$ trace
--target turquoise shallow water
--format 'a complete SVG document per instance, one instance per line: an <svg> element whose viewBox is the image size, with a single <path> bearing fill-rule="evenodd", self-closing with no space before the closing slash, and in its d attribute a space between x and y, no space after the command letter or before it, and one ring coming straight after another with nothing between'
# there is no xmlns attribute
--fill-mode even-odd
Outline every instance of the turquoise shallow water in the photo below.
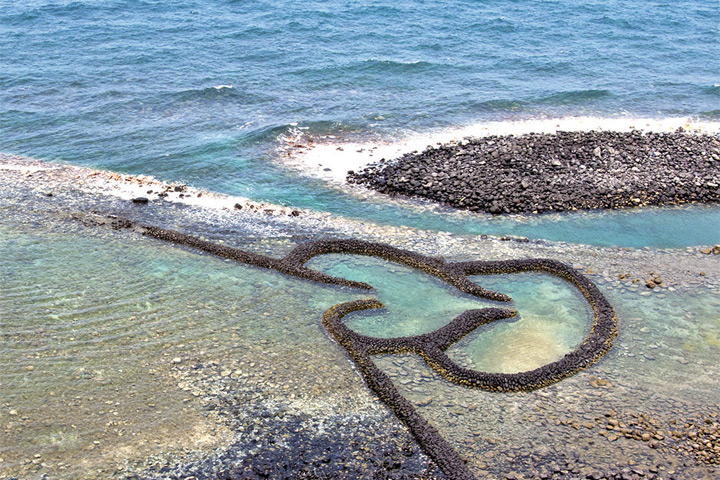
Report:
<svg viewBox="0 0 720 480"><path fill-rule="evenodd" d="M487 301L463 294L435 277L380 259L340 255L327 255L310 261L309 266L339 277L370 283L376 287L377 297L386 308L380 312L370 311L354 315L345 323L352 329L365 335L389 338L424 334L441 328L466 310L491 307L514 308L520 312L516 317L499 321L479 328L449 350L450 358L464 365L481 371L513 373L532 369L557 360L577 347L589 331L592 315L589 307L579 292L561 280L550 275L534 274L476 276L471 279L486 289L503 293L514 299L511 303Z"/></svg>
<svg viewBox="0 0 720 480"><path fill-rule="evenodd" d="M378 300L386 307L381 313L371 311L355 315L355 319L348 320L347 324L351 328L366 335L378 337L397 337L424 334L438 329L466 310L476 308L481 308L497 304L463 294L435 277L417 272L416 270L381 259L346 255L326 255L312 260L308 266L328 273L332 275L368 283L376 288Z"/></svg>
<svg viewBox="0 0 720 480"><path fill-rule="evenodd" d="M373 2L173 2L97 0L46 2L0 2L0 47L4 60L0 75L0 151L143 174L260 200L321 210L389 224L466 233L510 234L593 244L672 246L719 242L718 209L591 217L561 216L536 221L476 219L455 220L379 202L359 205L357 199L280 167L273 159L279 137L303 135L393 139L411 134L486 122L578 115L614 118L683 116L718 121L720 109L717 49L718 10L699 0L665 3L543 1L529 4L512 0L497 2L395 2L391 6ZM691 235L668 235L668 231L687 231Z"/></svg>

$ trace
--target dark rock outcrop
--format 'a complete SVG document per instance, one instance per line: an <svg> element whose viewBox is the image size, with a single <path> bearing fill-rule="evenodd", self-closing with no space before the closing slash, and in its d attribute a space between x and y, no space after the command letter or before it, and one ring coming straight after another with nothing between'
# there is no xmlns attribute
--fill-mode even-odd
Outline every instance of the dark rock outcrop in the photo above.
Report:
<svg viewBox="0 0 720 480"><path fill-rule="evenodd" d="M719 136L676 133L609 132L589 131L483 137L429 148L420 153L412 152L394 160L370 165L360 172L348 172L347 182L364 185L390 195L418 196L459 208L498 214L618 208L651 205L668 205L695 202L710 203L720 201L720 140Z"/></svg>

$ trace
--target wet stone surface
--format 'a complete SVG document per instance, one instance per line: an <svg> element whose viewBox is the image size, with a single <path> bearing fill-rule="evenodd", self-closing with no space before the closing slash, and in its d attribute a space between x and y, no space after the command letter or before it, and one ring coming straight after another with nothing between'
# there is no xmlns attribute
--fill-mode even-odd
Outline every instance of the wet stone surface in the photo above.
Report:
<svg viewBox="0 0 720 480"><path fill-rule="evenodd" d="M695 442L702 453L716 448L719 404L701 406L688 402L666 398L658 399L657 392L637 384L632 376L602 370L591 373L581 373L566 381L534 392L502 396L462 395L447 388L430 375L412 375L412 380L408 382L409 373L421 367L413 356L387 357L378 360L381 366L399 386L401 392L420 406L422 411L444 432L453 432L453 441L459 452L469 458L474 472L481 478L567 479L572 478L713 478L718 473L717 456L701 459L688 443L690 437L704 438ZM673 430L683 430L672 437Z"/></svg>
<svg viewBox="0 0 720 480"><path fill-rule="evenodd" d="M235 433L228 445L210 452L188 452L187 456L174 455L151 458L132 468L135 472L118 476L126 480L178 478L215 479L314 478L413 478L444 479L444 475L420 449L405 428L386 410L376 402L370 401L363 408L352 407L350 399L330 400L325 403L302 398L301 387L291 394L278 396L273 384L279 380L272 374L273 367L261 361L244 362L226 358L220 363L212 361L204 364L180 365L172 368L172 374L178 381L181 388L190 390L203 404L204 409L218 416L223 425ZM292 380L287 384L292 390Z"/></svg>

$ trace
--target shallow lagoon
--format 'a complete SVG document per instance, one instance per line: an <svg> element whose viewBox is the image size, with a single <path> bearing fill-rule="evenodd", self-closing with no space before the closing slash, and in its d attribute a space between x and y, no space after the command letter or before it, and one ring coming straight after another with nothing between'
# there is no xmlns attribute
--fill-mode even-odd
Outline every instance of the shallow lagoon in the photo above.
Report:
<svg viewBox="0 0 720 480"><path fill-rule="evenodd" d="M205 463L249 465L270 451L292 456L321 434L324 442L349 436L347 429L371 423L377 431L344 465L369 477L379 467L373 455L413 444L403 427L369 392L342 349L329 338L319 322L324 310L339 302L375 296L387 305L385 312L348 316L350 327L375 336L407 335L436 329L466 309L494 304L461 294L433 277L379 259L331 254L313 260L309 266L373 284L375 293L328 287L237 264L125 232L86 227L61 212L83 207L63 199L28 196L21 199L3 196L2 253L2 382L0 476L72 478L81 473L88 478L159 476L163 466L191 469ZM496 394L468 389L443 381L414 355L389 355L374 358L400 389L467 459L477 475L499 478L511 471L531 476L551 467L562 471L616 470L628 465L674 473L675 478L709 478L715 468L678 452L669 441L653 449L643 440L607 437L605 413L612 410L624 421L644 414L665 431L675 422L699 421L718 413L720 312L716 263L694 250L644 251L459 238L408 231L394 239L399 246L460 259L554 256L582 266L617 308L621 331L611 352L596 365L559 383L529 394ZM531 368L561 356L580 341L588 328L589 312L571 286L545 275L473 277L479 284L511 295L521 316L480 328L447 351L458 364L489 371L514 371ZM251 230L266 231L273 219L259 218L255 227L237 224L225 214L221 228L211 222L198 230L211 238L280 257L306 236L264 238ZM145 213L97 197L94 205L174 224L197 214L188 207L161 206ZM619 279L616 273L639 268L655 267L669 285L653 289ZM288 419L298 419L302 435L280 448L269 441ZM405 472L424 472L428 460L416 449L400 462ZM359 237L387 241L387 232L380 227L355 231ZM250 428L267 411L274 423Z"/></svg>

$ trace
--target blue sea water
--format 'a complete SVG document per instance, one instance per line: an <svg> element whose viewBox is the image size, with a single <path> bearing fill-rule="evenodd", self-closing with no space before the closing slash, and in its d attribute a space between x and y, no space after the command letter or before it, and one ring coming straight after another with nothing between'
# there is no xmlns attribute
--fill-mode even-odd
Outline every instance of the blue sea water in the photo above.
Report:
<svg viewBox="0 0 720 480"><path fill-rule="evenodd" d="M304 1L189 1L92 0L0 2L0 151L156 177L264 201L315 209L378 222L462 233L511 234L600 245L679 246L720 242L720 209L713 207L583 215L571 214L533 219L493 219L483 216L457 218L373 200L365 202L280 166L273 158L279 139L300 128L308 135L386 139L485 122L570 116L720 119L719 11L713 2L699 1L458 1ZM678 230L692 232L678 239Z"/></svg>

